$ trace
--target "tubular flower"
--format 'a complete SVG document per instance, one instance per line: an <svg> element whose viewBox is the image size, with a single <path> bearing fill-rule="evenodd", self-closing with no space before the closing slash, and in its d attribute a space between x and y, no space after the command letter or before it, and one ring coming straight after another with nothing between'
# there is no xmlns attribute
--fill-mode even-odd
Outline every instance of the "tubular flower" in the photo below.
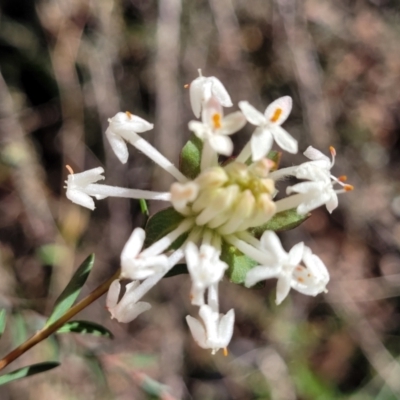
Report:
<svg viewBox="0 0 400 400"><path fill-rule="evenodd" d="M138 134L153 128L152 124L128 112L115 114L110 120L106 134L113 150L122 163L128 160L128 142L177 179L166 193L116 187L95 183L104 178L102 167L75 174L71 170L67 180L67 198L81 206L94 209L93 197L99 200L111 196L166 201L172 206L152 216L145 229L136 228L121 253L121 279L130 280L120 301L121 284L118 279L111 284L107 299L107 305L112 317L121 322L129 322L151 306L141 300L169 271L173 276L181 267L171 270L180 263L186 263L191 281L190 302L199 307L199 320L187 315L187 323L196 342L213 353L226 348L232 338L234 323L234 309L220 315L218 295L219 285L225 274L232 281L249 287L262 280L273 278L278 279L276 303L280 304L292 288L304 294L314 296L324 291L329 279L328 271L322 261L301 241L288 252L284 250L274 231L291 228L305 219L302 215L325 203L330 212L337 206L337 193L350 190L352 186L344 184L344 177L336 178L330 172L334 164L335 151L331 149L332 161L316 149L308 148L304 155L311 160L297 166L278 170L277 159L265 158L274 140L285 150L293 153L297 152L297 141L280 127L291 111L291 98L286 96L274 101L262 115L247 102L239 102L241 110L224 117L222 107L233 105L229 96L219 79L199 76L190 86L191 103L196 117L201 114L202 120L189 122L189 128L194 134L182 151L179 169ZM233 152L233 144L229 136L243 127L246 119L257 127L250 141L236 158L220 164L218 158L220 154L230 156ZM286 189L289 196L278 200L274 199L280 179L286 176L293 176L304 181ZM341 185L343 189L335 190L333 185Z"/></svg>

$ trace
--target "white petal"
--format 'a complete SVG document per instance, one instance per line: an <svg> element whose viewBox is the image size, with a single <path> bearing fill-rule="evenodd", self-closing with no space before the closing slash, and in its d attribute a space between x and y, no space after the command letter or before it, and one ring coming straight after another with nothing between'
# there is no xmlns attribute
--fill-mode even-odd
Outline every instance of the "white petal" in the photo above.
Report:
<svg viewBox="0 0 400 400"><path fill-rule="evenodd" d="M299 264L303 257L304 248L304 244L305 243L301 242L292 247L292 248L289 252L289 264L293 266L295 266Z"/></svg>
<svg viewBox="0 0 400 400"><path fill-rule="evenodd" d="M280 275L281 268L276 266L272 267L264 266L256 266L249 271L246 276L245 282L245 286L248 287L254 286L257 283L264 280L272 278L276 278Z"/></svg>
<svg viewBox="0 0 400 400"><path fill-rule="evenodd" d="M88 170L79 173L68 175L68 184L74 184L77 186L86 186L89 184L94 183L100 180L104 180L106 178L105 177L101 175L104 173L104 169L102 167L99 167Z"/></svg>
<svg viewBox="0 0 400 400"><path fill-rule="evenodd" d="M222 106L226 107L230 107L233 106L230 96L221 81L215 77L210 77L208 78L207 78L212 84L211 90L213 94L218 100Z"/></svg>
<svg viewBox="0 0 400 400"><path fill-rule="evenodd" d="M93 199L88 195L84 193L78 189L67 189L66 193L66 197L71 201L83 207L93 210L95 209L95 205Z"/></svg>
<svg viewBox="0 0 400 400"><path fill-rule="evenodd" d="M232 141L228 136L214 135L209 138L209 143L212 148L219 154L226 155L224 156L229 156L232 154L233 150L233 145Z"/></svg>
<svg viewBox="0 0 400 400"><path fill-rule="evenodd" d="M221 319L219 323L218 332L219 341L220 341L222 347L227 347L232 337L234 328L234 321L235 317L234 310L232 309L225 314Z"/></svg>
<svg viewBox="0 0 400 400"><path fill-rule="evenodd" d="M116 318L118 322L123 323L128 323L134 320L139 315L145 311L149 310L151 307L150 303L144 302L140 302L136 303L123 304L124 306L119 309L118 310L114 317Z"/></svg>
<svg viewBox="0 0 400 400"><path fill-rule="evenodd" d="M110 129L111 128L107 128L106 132L106 136L109 142L111 147L115 154L121 162L121 163L125 164L127 162L129 155L127 146L125 141L122 137L118 135L113 133Z"/></svg>
<svg viewBox="0 0 400 400"><path fill-rule="evenodd" d="M193 337L196 342L199 346L203 348L207 348L206 339L206 335L205 330L202 324L196 319L190 316L187 316L186 319Z"/></svg>
<svg viewBox="0 0 400 400"><path fill-rule="evenodd" d="M262 248L268 251L277 260L279 264L288 257L288 255L283 248L280 240L278 236L275 232L266 230L263 234L260 239L260 241Z"/></svg>
<svg viewBox="0 0 400 400"><path fill-rule="evenodd" d="M233 113L232 113L225 117L223 119L221 123L222 126L220 130L219 129L219 134L224 135L230 135L238 131L243 128L246 123L246 119L242 112L238 111Z"/></svg>
<svg viewBox="0 0 400 400"><path fill-rule="evenodd" d="M120 134L133 132L140 133L153 129L154 125L140 117L127 112L128 113L118 112L114 117L109 120L110 124L110 129L116 134Z"/></svg>
<svg viewBox="0 0 400 400"><path fill-rule="evenodd" d="M251 138L251 143L252 159L254 162L260 160L265 157L272 147L273 140L271 132L266 128L257 128L254 132Z"/></svg>
<svg viewBox="0 0 400 400"><path fill-rule="evenodd" d="M331 162L329 158L324 154L320 151L316 149L311 146L309 146L303 154L308 158L311 160L316 161L324 161L328 167L329 169L331 165Z"/></svg>
<svg viewBox="0 0 400 400"><path fill-rule="evenodd" d="M270 131L274 138L276 143L284 150L285 150L290 153L295 154L298 152L298 143L288 132L278 125L270 127Z"/></svg>
<svg viewBox="0 0 400 400"><path fill-rule="evenodd" d="M202 123L198 121L190 121L188 125L189 129L190 130L199 138L203 140L205 139L205 134L207 130L207 127Z"/></svg>
<svg viewBox="0 0 400 400"><path fill-rule="evenodd" d="M118 279L115 279L111 284L108 291L106 301L106 307L109 308L114 308L117 304L119 297L121 287L120 283Z"/></svg>
<svg viewBox="0 0 400 400"><path fill-rule="evenodd" d="M137 257L143 246L145 238L145 231L141 228L135 228L130 237L126 243L122 251L121 256L121 264L123 264L127 261L133 260Z"/></svg>
<svg viewBox="0 0 400 400"><path fill-rule="evenodd" d="M190 94L190 99L191 105L193 112L198 119L200 117L203 99L203 86L206 79L205 77L198 77L198 78L191 82L189 90Z"/></svg>
<svg viewBox="0 0 400 400"><path fill-rule="evenodd" d="M285 96L280 98L279 98L270 104L265 111L264 115L269 122L273 124L280 125L286 120L290 113L292 108L292 98L289 96Z"/></svg>
<svg viewBox="0 0 400 400"><path fill-rule="evenodd" d="M325 187L324 183L319 181L317 182L304 182L288 187L286 191L287 194L291 194L292 192L301 193L316 193L323 192Z"/></svg>
<svg viewBox="0 0 400 400"><path fill-rule="evenodd" d="M291 286L291 276L286 274L282 274L279 278L277 283L276 302L277 305L281 304L282 302L287 296L290 290Z"/></svg>
<svg viewBox="0 0 400 400"><path fill-rule="evenodd" d="M330 199L326 202L326 207L329 213L331 213L337 208L338 204L338 197L336 193L332 190Z"/></svg>
<svg viewBox="0 0 400 400"><path fill-rule="evenodd" d="M310 197L305 201L297 207L297 212L302 215L306 214L311 211L323 205L327 202L329 198L329 194L324 193L320 193L319 195L314 197Z"/></svg>
<svg viewBox="0 0 400 400"><path fill-rule="evenodd" d="M241 109L247 120L250 123L257 126L266 125L267 121L264 115L260 112L248 102L246 101L240 101L238 105L239 105L240 110Z"/></svg>

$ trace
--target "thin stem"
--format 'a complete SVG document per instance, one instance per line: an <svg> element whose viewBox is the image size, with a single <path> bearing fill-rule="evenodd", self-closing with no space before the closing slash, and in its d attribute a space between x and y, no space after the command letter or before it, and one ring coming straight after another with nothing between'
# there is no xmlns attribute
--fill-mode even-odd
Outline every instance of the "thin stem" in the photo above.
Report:
<svg viewBox="0 0 400 400"><path fill-rule="evenodd" d="M54 333L69 320L100 297L106 292L113 281L118 278L120 274L120 269L115 274L102 284L99 286L86 297L68 310L65 314L52 324L43 328L37 332L30 338L12 351L0 360L0 370L4 369L8 365L27 351Z"/></svg>

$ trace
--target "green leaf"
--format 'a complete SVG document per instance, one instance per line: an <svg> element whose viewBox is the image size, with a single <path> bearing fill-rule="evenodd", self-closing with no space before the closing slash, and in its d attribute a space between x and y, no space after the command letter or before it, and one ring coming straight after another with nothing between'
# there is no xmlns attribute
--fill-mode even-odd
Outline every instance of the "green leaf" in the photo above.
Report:
<svg viewBox="0 0 400 400"><path fill-rule="evenodd" d="M4 309L3 308L0 312L0 339L3 334L5 329L6 323L6 310Z"/></svg>
<svg viewBox="0 0 400 400"><path fill-rule="evenodd" d="M148 247L155 242L163 237L170 232L175 229L184 218L182 215L177 212L174 208L170 207L160 211L148 219L145 229L146 233L146 237L144 247Z"/></svg>
<svg viewBox="0 0 400 400"><path fill-rule="evenodd" d="M245 280L247 272L257 265L257 262L245 255L239 250L235 247L223 241L221 255L220 259L228 264L228 268L226 274L233 283L239 284L243 284Z"/></svg>
<svg viewBox="0 0 400 400"><path fill-rule="evenodd" d="M251 228L250 231L255 237L259 238L266 230L277 231L282 231L294 229L302 223L312 215L310 214L302 215L298 214L295 208L288 210L275 214L273 218L265 224L257 227Z"/></svg>
<svg viewBox="0 0 400 400"><path fill-rule="evenodd" d="M46 326L49 326L65 314L65 313L74 303L87 279L90 272L93 266L94 262L94 254L92 254L86 258L86 259L80 266L77 270L68 284L56 301L52 313L46 323Z"/></svg>
<svg viewBox="0 0 400 400"><path fill-rule="evenodd" d="M64 324L56 333L71 333L88 334L96 336L102 336L107 337L113 339L113 334L109 330L102 326L96 323L88 321L76 320L78 321L70 321Z"/></svg>
<svg viewBox="0 0 400 400"><path fill-rule="evenodd" d="M191 179L195 179L199 175L200 171L201 154L203 146L203 142L193 134L192 135L181 151L179 168L182 173L186 176Z"/></svg>
<svg viewBox="0 0 400 400"><path fill-rule="evenodd" d="M50 370L60 365L60 363L56 362L44 362L29 366L18 369L7 374L0 376L0 385L3 385L12 381L23 378L43 372Z"/></svg>
<svg viewBox="0 0 400 400"><path fill-rule="evenodd" d="M186 264L177 264L164 276L165 278L170 277L171 277L182 274L187 274L189 273Z"/></svg>

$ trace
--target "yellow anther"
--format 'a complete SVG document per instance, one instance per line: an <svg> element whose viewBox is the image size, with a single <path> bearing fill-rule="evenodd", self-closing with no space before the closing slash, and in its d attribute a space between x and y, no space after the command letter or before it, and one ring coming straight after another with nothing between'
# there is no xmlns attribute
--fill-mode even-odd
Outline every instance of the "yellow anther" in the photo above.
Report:
<svg viewBox="0 0 400 400"><path fill-rule="evenodd" d="M349 185L347 183L344 187L345 192L346 191L350 191L354 190L354 186L353 185Z"/></svg>
<svg viewBox="0 0 400 400"><path fill-rule="evenodd" d="M220 129L221 127L221 114L217 113L216 113L212 116L212 120L214 127L214 129Z"/></svg>
<svg viewBox="0 0 400 400"><path fill-rule="evenodd" d="M184 87L186 89L188 89L190 86L190 84L185 84Z"/></svg>
<svg viewBox="0 0 400 400"><path fill-rule="evenodd" d="M68 165L66 165L66 168L71 175L75 174L74 173L73 169Z"/></svg>
<svg viewBox="0 0 400 400"><path fill-rule="evenodd" d="M226 346L223 350L223 354L225 357L228 356L228 350Z"/></svg>
<svg viewBox="0 0 400 400"><path fill-rule="evenodd" d="M132 118L132 114L128 111L125 112L125 113L130 120Z"/></svg>
<svg viewBox="0 0 400 400"><path fill-rule="evenodd" d="M334 147L332 146L330 146L329 149L332 156L336 156L336 151Z"/></svg>
<svg viewBox="0 0 400 400"><path fill-rule="evenodd" d="M345 175L341 175L343 176L339 176L338 179L340 182L346 182L347 180L347 176Z"/></svg>
<svg viewBox="0 0 400 400"><path fill-rule="evenodd" d="M283 111L282 109L278 107L275 111L273 115L270 120L272 122L277 122L281 115Z"/></svg>

